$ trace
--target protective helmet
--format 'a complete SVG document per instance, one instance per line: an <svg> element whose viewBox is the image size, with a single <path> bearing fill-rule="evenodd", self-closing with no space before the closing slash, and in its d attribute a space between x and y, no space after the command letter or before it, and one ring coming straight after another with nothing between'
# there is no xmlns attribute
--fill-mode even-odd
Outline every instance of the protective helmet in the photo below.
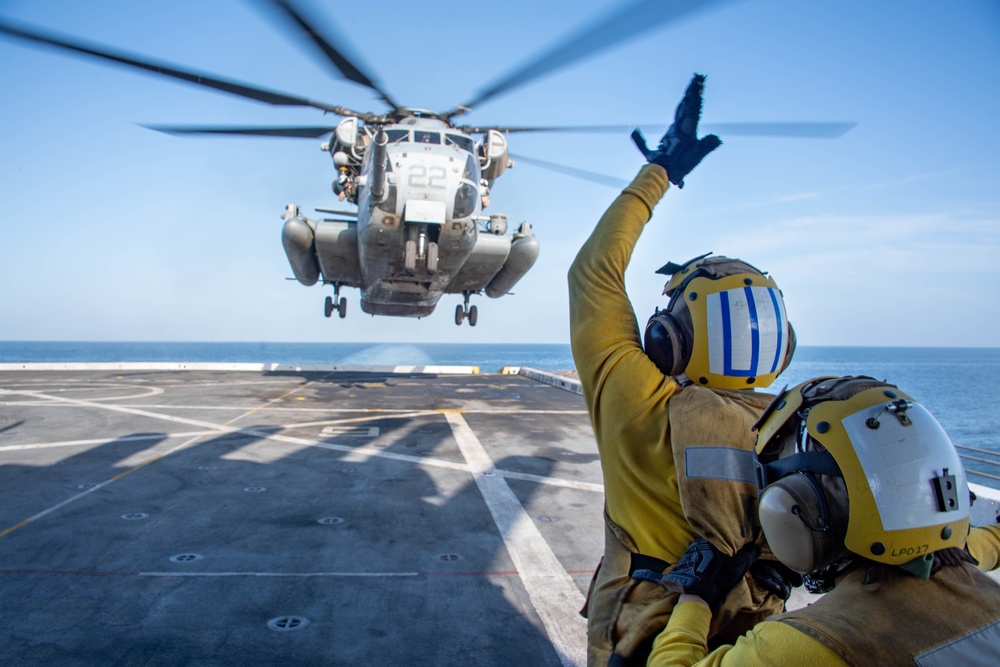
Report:
<svg viewBox="0 0 1000 667"><path fill-rule="evenodd" d="M949 547L963 548L969 528L970 498L966 476L959 455L944 430L925 408L895 386L864 376L815 378L777 396L754 427L758 432L756 450L760 524L772 552L786 565L801 573L810 573L857 556L885 564L902 566L926 578L933 553Z"/></svg>
<svg viewBox="0 0 1000 667"><path fill-rule="evenodd" d="M745 262L721 256L711 257L707 254L680 265L670 262L656 272L670 276L663 293L671 298L665 310L657 309L647 322L644 335L644 351L665 375L676 377L682 374L697 384L711 387L737 389L769 386L790 362L795 346L795 334L786 317L782 295L773 279Z"/></svg>

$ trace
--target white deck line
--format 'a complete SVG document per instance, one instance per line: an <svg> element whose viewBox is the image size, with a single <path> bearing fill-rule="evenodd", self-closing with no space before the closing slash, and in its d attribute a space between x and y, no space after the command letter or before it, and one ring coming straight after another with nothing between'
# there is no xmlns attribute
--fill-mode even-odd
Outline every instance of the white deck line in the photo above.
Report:
<svg viewBox="0 0 1000 667"><path fill-rule="evenodd" d="M5 371L181 371L185 370L202 371L288 372L364 372L402 374L419 373L443 375L448 374L458 375L479 374L479 366L403 366L376 366L303 364L256 363L186 362L139 362L55 363L27 362L25 363L0 363L0 372Z"/></svg>
<svg viewBox="0 0 1000 667"><path fill-rule="evenodd" d="M567 667L581 667L586 664L586 624L576 611L584 604L584 598L503 477L498 475L491 457L460 413L444 413L447 421L499 530L520 579L563 665Z"/></svg>
<svg viewBox="0 0 1000 667"><path fill-rule="evenodd" d="M554 373L528 367L519 367L516 374L538 381L566 390L582 396L582 386L579 380L562 376Z"/></svg>

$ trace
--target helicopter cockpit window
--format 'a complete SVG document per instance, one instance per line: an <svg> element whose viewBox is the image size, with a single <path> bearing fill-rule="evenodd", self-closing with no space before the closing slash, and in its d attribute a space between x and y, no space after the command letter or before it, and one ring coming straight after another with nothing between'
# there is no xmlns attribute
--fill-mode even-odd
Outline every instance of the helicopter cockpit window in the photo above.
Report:
<svg viewBox="0 0 1000 667"><path fill-rule="evenodd" d="M474 183L478 183L480 179L480 174L478 162L474 159L472 155L469 155L467 159L466 165L462 175L462 179L471 181Z"/></svg>
<svg viewBox="0 0 1000 667"><path fill-rule="evenodd" d="M457 219L470 216L474 212L478 198L478 191L472 184L463 182L459 186L455 197L453 209L453 218Z"/></svg>
<svg viewBox="0 0 1000 667"><path fill-rule="evenodd" d="M441 139L440 134L437 132L414 130L414 143L435 144L441 144Z"/></svg>
<svg viewBox="0 0 1000 667"><path fill-rule="evenodd" d="M386 132L389 144L405 141L409 138L409 130L403 129L388 129Z"/></svg>
<svg viewBox="0 0 1000 667"><path fill-rule="evenodd" d="M465 136L453 134L445 134L445 145L454 145L461 149L472 153L474 146L474 144L471 138Z"/></svg>

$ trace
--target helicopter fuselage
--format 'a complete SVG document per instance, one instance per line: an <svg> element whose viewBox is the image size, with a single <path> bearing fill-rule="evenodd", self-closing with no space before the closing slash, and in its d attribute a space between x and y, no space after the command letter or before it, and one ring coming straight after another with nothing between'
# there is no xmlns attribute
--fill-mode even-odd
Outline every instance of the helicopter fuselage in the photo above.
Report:
<svg viewBox="0 0 1000 667"><path fill-rule="evenodd" d="M539 247L529 224L523 223L516 234L507 236L506 215L481 215L490 180L485 178L503 173L492 162L507 162L505 142L489 137L479 145L468 135L440 119L411 116L372 132L352 121L329 148L336 162L352 174L357 209L357 220L307 220L290 207L283 234L286 253L299 282L312 285L320 278L338 292L341 285L361 288L361 309L368 314L422 317L430 314L443 294L451 292L467 296L484 292L493 299L502 296L533 266ZM502 142L502 156L496 148Z"/></svg>

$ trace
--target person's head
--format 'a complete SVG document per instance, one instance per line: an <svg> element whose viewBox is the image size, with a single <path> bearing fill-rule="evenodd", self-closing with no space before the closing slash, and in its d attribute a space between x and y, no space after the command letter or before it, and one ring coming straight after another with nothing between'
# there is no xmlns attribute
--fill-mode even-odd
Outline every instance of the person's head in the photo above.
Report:
<svg viewBox="0 0 1000 667"><path fill-rule="evenodd" d="M741 389L768 386L788 366L795 348L795 334L786 316L782 294L772 278L742 260L704 255L681 265L669 263L656 272L670 276L663 293L670 298L665 310L657 309L647 322L644 335L644 351L662 372L672 377L684 376L695 384L716 388Z"/></svg>
<svg viewBox="0 0 1000 667"><path fill-rule="evenodd" d="M797 572L812 576L817 588L827 589L839 571L861 557L887 566L898 566L924 579L929 576L935 552L964 546L970 523L970 497L966 476L959 455L942 427L925 408L895 386L865 376L815 378L778 395L754 427L758 430L756 449L760 525L771 550L780 561Z"/></svg>

